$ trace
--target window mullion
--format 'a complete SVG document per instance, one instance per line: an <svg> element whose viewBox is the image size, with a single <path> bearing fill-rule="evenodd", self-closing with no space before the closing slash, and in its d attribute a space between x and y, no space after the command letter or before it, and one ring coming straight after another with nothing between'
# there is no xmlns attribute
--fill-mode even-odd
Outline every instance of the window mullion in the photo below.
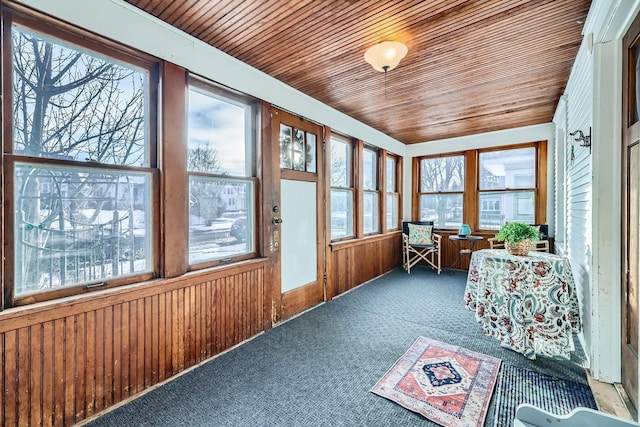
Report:
<svg viewBox="0 0 640 427"><path fill-rule="evenodd" d="M165 61L162 70L163 77L162 106L163 115L161 119L163 131L162 143L163 163L161 206L162 215L165 220L160 222L164 225L162 242L163 272L163 277L176 277L188 271L189 266L187 254L189 213L187 201L184 194L188 194L188 187L186 151L184 137L187 133L187 108L185 94L187 90L186 79L186 70L178 66Z"/></svg>
<svg viewBox="0 0 640 427"><path fill-rule="evenodd" d="M479 197L478 193L479 185L478 156L477 151L473 150L465 152L465 178L463 202L464 209L463 216L463 223L470 225L473 231L479 229L478 216L478 203Z"/></svg>
<svg viewBox="0 0 640 427"><path fill-rule="evenodd" d="M380 232L385 233L387 232L387 223L386 219L387 215L387 199L386 195L388 190L386 187L386 178L387 172L386 168L387 154L386 150L380 150L378 157L378 167L379 175L378 188L380 192L379 196L379 228Z"/></svg>
<svg viewBox="0 0 640 427"><path fill-rule="evenodd" d="M364 223L363 216L364 212L363 208L364 202L364 196L363 187L364 183L363 168L363 155L364 145L362 140L356 140L354 147L354 181L356 192L356 202L354 208L355 214L355 227L354 227L356 238L362 238L364 235Z"/></svg>

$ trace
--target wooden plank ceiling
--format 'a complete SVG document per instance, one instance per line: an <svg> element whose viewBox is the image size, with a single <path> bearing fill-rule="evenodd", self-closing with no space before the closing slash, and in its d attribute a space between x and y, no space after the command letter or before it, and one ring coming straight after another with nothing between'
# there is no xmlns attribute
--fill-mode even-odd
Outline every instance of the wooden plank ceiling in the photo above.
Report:
<svg viewBox="0 0 640 427"><path fill-rule="evenodd" d="M550 122L559 98L563 92L582 37L581 31L590 4L590 0L496 0L474 1L451 0L373 1L343 0L126 0L131 4L239 59L305 93L407 144ZM410 51L397 68L387 74L385 95L385 75L376 71L362 59L367 48L383 40L402 41Z"/></svg>

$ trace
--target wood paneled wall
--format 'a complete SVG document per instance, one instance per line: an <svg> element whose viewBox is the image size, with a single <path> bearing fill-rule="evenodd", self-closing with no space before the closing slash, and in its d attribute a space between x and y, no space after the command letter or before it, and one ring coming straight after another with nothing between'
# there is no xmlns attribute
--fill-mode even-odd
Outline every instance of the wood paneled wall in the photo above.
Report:
<svg viewBox="0 0 640 427"><path fill-rule="evenodd" d="M109 290L94 295L77 297L0 312L0 343L3 348L0 373L0 424L4 426L47 425L72 425L217 354L270 327L271 286L265 272L268 268L266 260L257 260L207 273L193 273L176 279L160 280L147 284Z"/></svg>
<svg viewBox="0 0 640 427"><path fill-rule="evenodd" d="M365 282L383 274L401 265L401 232L393 233L351 241L332 244L328 252L327 293L328 300L351 289Z"/></svg>
<svg viewBox="0 0 640 427"><path fill-rule="evenodd" d="M442 237L441 265L443 269L468 270L470 259L470 254L459 253L460 250L464 250L469 248L470 242L462 241L454 241L449 239L449 236L457 234L457 230L453 230L450 232L445 232L440 230L438 232ZM474 243L473 251L490 248L487 239L495 236L495 232L491 233L474 233L474 235L480 235L485 239Z"/></svg>

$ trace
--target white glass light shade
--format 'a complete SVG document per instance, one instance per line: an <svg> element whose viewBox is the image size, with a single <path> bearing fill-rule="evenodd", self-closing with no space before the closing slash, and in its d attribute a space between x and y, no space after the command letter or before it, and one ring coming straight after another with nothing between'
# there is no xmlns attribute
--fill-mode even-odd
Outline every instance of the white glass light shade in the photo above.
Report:
<svg viewBox="0 0 640 427"><path fill-rule="evenodd" d="M389 71L396 67L399 63L406 55L408 51L407 47L403 43L388 41L384 41L367 49L364 56L365 61L372 65L373 68L380 72Z"/></svg>

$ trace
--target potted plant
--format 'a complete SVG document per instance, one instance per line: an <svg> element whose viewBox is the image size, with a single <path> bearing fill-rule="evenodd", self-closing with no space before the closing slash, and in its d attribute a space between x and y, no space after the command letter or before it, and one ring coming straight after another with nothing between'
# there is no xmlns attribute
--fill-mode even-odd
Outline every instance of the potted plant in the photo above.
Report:
<svg viewBox="0 0 640 427"><path fill-rule="evenodd" d="M502 227L496 235L496 238L500 241L504 241L506 249L513 255L525 256L532 249L534 241L538 240L539 235L539 231L536 227L520 222L509 222Z"/></svg>

